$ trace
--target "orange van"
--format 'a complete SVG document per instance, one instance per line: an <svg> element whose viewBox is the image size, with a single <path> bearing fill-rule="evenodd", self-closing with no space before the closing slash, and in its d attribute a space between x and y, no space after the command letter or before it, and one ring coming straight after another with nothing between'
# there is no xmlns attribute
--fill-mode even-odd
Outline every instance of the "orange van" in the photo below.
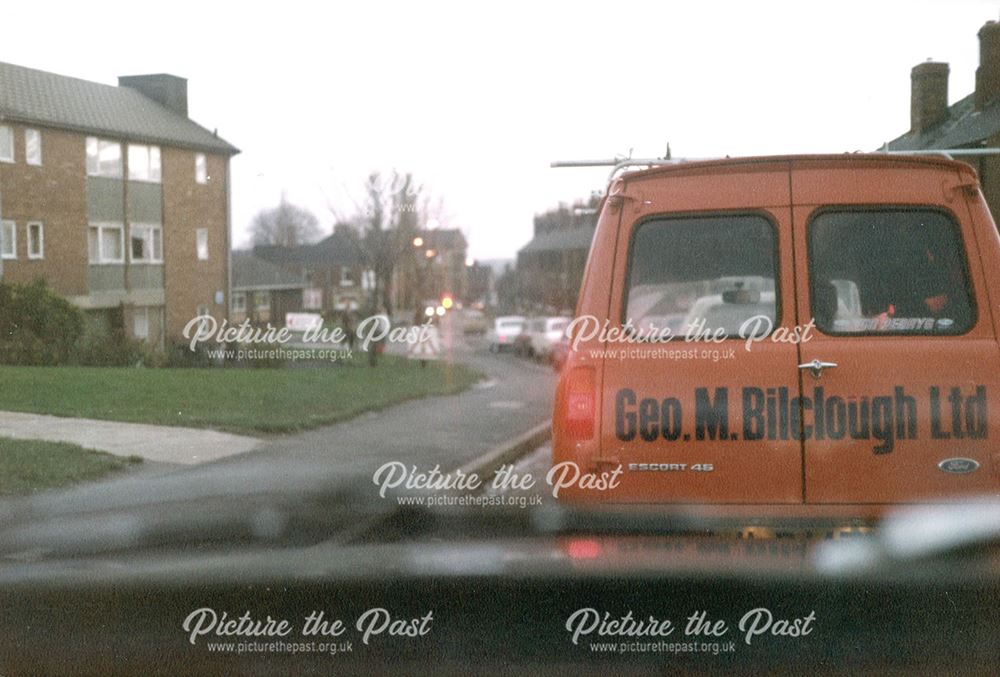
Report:
<svg viewBox="0 0 1000 677"><path fill-rule="evenodd" d="M570 334L570 350L557 389L553 426L553 471L569 477L558 498L584 502L693 504L753 508L758 512L875 516L892 504L945 501L969 495L997 495L1000 484L1000 370L1000 239L971 166L943 158L853 154L732 159L678 164L622 174L611 183L603 201Z"/></svg>

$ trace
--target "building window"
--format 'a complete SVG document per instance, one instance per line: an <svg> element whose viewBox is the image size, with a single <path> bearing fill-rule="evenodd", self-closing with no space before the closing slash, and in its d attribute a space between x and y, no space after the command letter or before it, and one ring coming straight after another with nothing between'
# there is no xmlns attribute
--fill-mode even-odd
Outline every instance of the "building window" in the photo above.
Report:
<svg viewBox="0 0 1000 677"><path fill-rule="evenodd" d="M196 254L198 260L208 260L209 256L208 241L208 230L204 228L196 230Z"/></svg>
<svg viewBox="0 0 1000 677"><path fill-rule="evenodd" d="M130 180L159 183L161 179L161 169L160 148L155 146L128 144L128 174Z"/></svg>
<svg viewBox="0 0 1000 677"><path fill-rule="evenodd" d="M199 153L195 155L195 174L196 182L200 184L207 184L208 179L207 168L207 163L205 154Z"/></svg>
<svg viewBox="0 0 1000 677"><path fill-rule="evenodd" d="M162 228L157 225L136 224L131 226L131 261L138 263L163 263L162 248Z"/></svg>
<svg viewBox="0 0 1000 677"><path fill-rule="evenodd" d="M8 126L0 125L0 161L7 162L14 162L14 155L13 130Z"/></svg>
<svg viewBox="0 0 1000 677"><path fill-rule="evenodd" d="M246 292L234 292L232 296L232 311L235 313L246 313Z"/></svg>
<svg viewBox="0 0 1000 677"><path fill-rule="evenodd" d="M117 178L122 178L122 152L120 143L89 136L86 141L87 157L87 175Z"/></svg>
<svg viewBox="0 0 1000 677"><path fill-rule="evenodd" d="M340 268L340 286L352 286L355 284L353 275L353 271L345 266Z"/></svg>
<svg viewBox="0 0 1000 677"><path fill-rule="evenodd" d="M93 264L101 264L124 263L124 228L119 224L92 224L89 229L88 239L89 261Z"/></svg>
<svg viewBox="0 0 1000 677"><path fill-rule="evenodd" d="M149 322L148 307L133 308L133 336L137 339L146 340L149 336Z"/></svg>
<svg viewBox="0 0 1000 677"><path fill-rule="evenodd" d="M270 294L265 291L258 291L253 293L253 300L254 310L259 311L270 310Z"/></svg>
<svg viewBox="0 0 1000 677"><path fill-rule="evenodd" d="M206 304L197 305L196 312L196 318L205 318L210 317L209 308ZM198 322L197 332L206 332L211 328L211 324L208 319L203 319Z"/></svg>
<svg viewBox="0 0 1000 677"><path fill-rule="evenodd" d="M308 288L303 290L303 309L308 310L317 310L322 309L322 290L317 288Z"/></svg>
<svg viewBox="0 0 1000 677"><path fill-rule="evenodd" d="M17 259L16 234L16 225L14 221L2 221L0 224L0 258L7 259Z"/></svg>
<svg viewBox="0 0 1000 677"><path fill-rule="evenodd" d="M25 134L26 160L27 164L39 166L42 164L42 158L41 135L39 130L35 129L26 129Z"/></svg>
<svg viewBox="0 0 1000 677"><path fill-rule="evenodd" d="M27 225L28 251L28 259L42 259L44 256L44 237L43 224L40 222L29 222Z"/></svg>

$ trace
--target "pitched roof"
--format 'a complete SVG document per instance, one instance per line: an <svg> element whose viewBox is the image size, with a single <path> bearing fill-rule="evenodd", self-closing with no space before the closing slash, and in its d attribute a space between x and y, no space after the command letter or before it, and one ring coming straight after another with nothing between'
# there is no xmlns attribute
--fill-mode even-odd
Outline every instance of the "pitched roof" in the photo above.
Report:
<svg viewBox="0 0 1000 677"><path fill-rule="evenodd" d="M363 254L356 240L346 233L336 232L317 243L292 247L277 245L259 245L254 247L253 253L257 256L279 265L290 264L304 266L357 266L363 263Z"/></svg>
<svg viewBox="0 0 1000 677"><path fill-rule="evenodd" d="M581 227L559 229L537 234L529 243L519 250L519 254L549 251L581 250L589 251L595 230L597 225L586 225Z"/></svg>
<svg viewBox="0 0 1000 677"><path fill-rule="evenodd" d="M973 93L948 107L948 115L943 121L920 134L906 133L888 143L889 149L903 151L916 150L958 148L982 145L986 140L1000 132L1000 101L995 101L980 111L974 111L974 101L975 97Z"/></svg>
<svg viewBox="0 0 1000 677"><path fill-rule="evenodd" d="M441 250L453 250L462 249L467 246L467 242L459 229L435 229L433 230L423 230L418 233L424 240L426 246Z"/></svg>
<svg viewBox="0 0 1000 677"><path fill-rule="evenodd" d="M147 97L134 88L107 85L6 63L0 62L0 120L5 119L100 135L227 154L239 153L238 149L188 118Z"/></svg>
<svg viewBox="0 0 1000 677"><path fill-rule="evenodd" d="M274 264L257 257L252 252L243 250L233 250L232 255L232 285L234 290L273 289L293 289L306 288L308 285L302 276L291 273Z"/></svg>

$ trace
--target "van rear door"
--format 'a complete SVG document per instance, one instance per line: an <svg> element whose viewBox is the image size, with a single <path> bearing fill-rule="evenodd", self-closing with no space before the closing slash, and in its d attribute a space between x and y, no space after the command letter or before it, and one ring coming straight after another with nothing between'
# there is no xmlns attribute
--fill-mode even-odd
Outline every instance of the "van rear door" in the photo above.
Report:
<svg viewBox="0 0 1000 677"><path fill-rule="evenodd" d="M766 323L792 325L796 323L792 261L788 163L713 169L711 174L673 170L628 180L617 245L609 314L613 327L631 321L636 338L670 328L676 337L668 342L607 343L604 357L600 460L607 466L623 465L622 481L612 497L616 501L708 503L799 503L802 499L802 449L787 411L798 397L797 348L794 344L762 342L747 352L736 331L753 316ZM704 335L721 330L729 337L716 341L706 340ZM685 341L686 333L698 333L700 341Z"/></svg>
<svg viewBox="0 0 1000 677"><path fill-rule="evenodd" d="M802 425L805 442L805 496L808 503L889 503L939 500L990 489L993 483L988 447L996 436L998 383L997 346L975 237L959 183L971 180L950 164L922 161L857 161L856 166L798 159L792 169L792 188L796 265L800 272L799 317L815 317L817 328L812 339L801 346Z"/></svg>

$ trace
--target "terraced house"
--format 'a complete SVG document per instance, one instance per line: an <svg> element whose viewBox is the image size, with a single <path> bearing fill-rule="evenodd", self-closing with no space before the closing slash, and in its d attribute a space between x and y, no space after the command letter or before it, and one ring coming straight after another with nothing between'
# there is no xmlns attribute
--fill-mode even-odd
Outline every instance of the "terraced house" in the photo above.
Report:
<svg viewBox="0 0 1000 677"><path fill-rule="evenodd" d="M187 80L167 74L121 77L116 87L0 62L0 274L5 282L27 282L39 277L86 312L98 327L121 323L129 335L160 345L179 337L186 323L198 314L210 314L221 320L227 316L230 268L229 161L239 150L187 117Z"/></svg>

